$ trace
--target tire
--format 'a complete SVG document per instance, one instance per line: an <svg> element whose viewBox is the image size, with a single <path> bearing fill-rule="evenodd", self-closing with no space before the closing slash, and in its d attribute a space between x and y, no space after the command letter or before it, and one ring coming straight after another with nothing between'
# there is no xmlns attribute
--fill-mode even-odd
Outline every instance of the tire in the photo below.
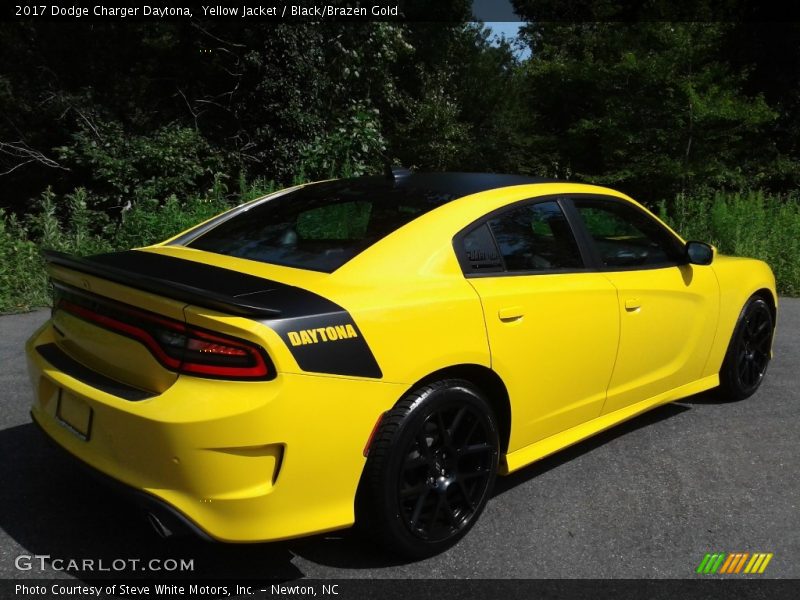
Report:
<svg viewBox="0 0 800 600"><path fill-rule="evenodd" d="M760 386L766 373L770 358L774 328L774 321L770 307L762 297L754 296L747 301L741 312L730 341L729 346L720 371L720 385L717 393L722 399L733 401L743 400L753 395Z"/></svg>
<svg viewBox="0 0 800 600"><path fill-rule="evenodd" d="M498 428L494 414L481 392L466 380L448 379L426 385L404 396L383 418L369 451L360 494L359 525L392 553L415 559L440 553L460 540L474 524L486 505L495 481L499 452Z"/></svg>

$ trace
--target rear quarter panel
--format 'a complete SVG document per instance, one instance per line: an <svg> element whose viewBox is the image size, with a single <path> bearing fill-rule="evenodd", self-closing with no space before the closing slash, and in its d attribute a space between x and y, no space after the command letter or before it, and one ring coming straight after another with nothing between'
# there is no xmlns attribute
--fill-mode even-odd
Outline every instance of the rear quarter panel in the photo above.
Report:
<svg viewBox="0 0 800 600"><path fill-rule="evenodd" d="M540 196L570 193L606 192L618 196L622 194L594 186L558 183L547 183L499 188L459 198L421 216L395 231L344 265L332 275L329 288L319 292L349 310L362 330L384 373L384 380L412 384L442 368L465 364L492 365L482 305L477 293L463 274L453 246L453 237L462 229L491 211L514 202Z"/></svg>
<svg viewBox="0 0 800 600"><path fill-rule="evenodd" d="M382 371L385 381L412 384L433 372L453 365L476 364L489 367L491 363L488 343L480 300L474 290L462 276L454 255L451 250L451 275L420 275L411 279L400 276L393 280L365 285L351 285L330 291L330 297L348 309L364 335Z"/></svg>

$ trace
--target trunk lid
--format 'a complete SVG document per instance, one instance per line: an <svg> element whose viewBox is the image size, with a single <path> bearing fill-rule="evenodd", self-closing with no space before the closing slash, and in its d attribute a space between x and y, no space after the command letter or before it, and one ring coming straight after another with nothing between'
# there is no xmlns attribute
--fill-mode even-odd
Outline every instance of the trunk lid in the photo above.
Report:
<svg viewBox="0 0 800 600"><path fill-rule="evenodd" d="M55 252L45 253L54 290L53 324L59 349L88 368L115 380L143 390L161 393L176 381L185 354L178 356L178 364L163 352L166 337L183 335L179 327L202 327L209 334L219 333L237 339L264 346L255 331L258 321L289 321L307 315L327 314L341 309L313 292L278 281L261 273L268 265L253 265L256 276L237 271L238 262L224 267L216 264L227 259L200 251L171 247L155 247L79 258ZM287 281L309 277L300 271L277 266L275 274ZM224 339L217 338L215 342L225 343Z"/></svg>

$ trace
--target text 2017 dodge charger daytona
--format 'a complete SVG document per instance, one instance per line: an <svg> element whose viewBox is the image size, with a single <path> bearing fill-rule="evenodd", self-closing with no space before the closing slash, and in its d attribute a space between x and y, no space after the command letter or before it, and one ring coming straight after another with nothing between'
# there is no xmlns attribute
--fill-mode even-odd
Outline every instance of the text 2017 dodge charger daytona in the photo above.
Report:
<svg viewBox="0 0 800 600"><path fill-rule="evenodd" d="M601 187L505 175L396 173L390 177L364 177L295 187L240 206L163 243L141 249L80 258L48 253L54 296L52 318L28 341L27 354L35 394L32 417L48 436L80 461L138 495L159 527L174 530L182 526L211 539L236 542L274 540L344 528L362 520L397 552L424 557L452 545L471 528L485 505L495 479L653 407L714 387L731 400L747 397L759 387L770 359L777 299L773 274L764 262L718 255L706 243L686 242L646 210L622 193Z"/></svg>

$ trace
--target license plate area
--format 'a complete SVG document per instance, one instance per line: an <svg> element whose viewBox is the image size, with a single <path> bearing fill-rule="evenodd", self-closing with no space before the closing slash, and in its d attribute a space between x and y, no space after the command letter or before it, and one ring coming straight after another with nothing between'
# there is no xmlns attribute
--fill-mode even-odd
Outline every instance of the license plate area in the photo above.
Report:
<svg viewBox="0 0 800 600"><path fill-rule="evenodd" d="M58 394L58 398L55 416L59 423L74 434L75 436L84 441L88 441L91 434L92 419L93 413L91 407L84 401L67 391L60 389Z"/></svg>

